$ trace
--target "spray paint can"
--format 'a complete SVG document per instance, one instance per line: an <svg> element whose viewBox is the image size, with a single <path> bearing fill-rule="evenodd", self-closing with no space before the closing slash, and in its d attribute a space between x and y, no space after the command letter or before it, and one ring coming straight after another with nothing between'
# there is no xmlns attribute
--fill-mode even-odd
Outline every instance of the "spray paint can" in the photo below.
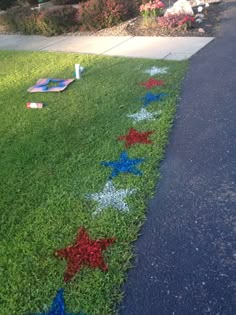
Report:
<svg viewBox="0 0 236 315"><path fill-rule="evenodd" d="M35 109L39 108L39 109L43 108L43 103L37 103L31 102L27 102L26 106L27 108L31 108Z"/></svg>
<svg viewBox="0 0 236 315"><path fill-rule="evenodd" d="M75 73L76 79L80 79L80 64L75 64Z"/></svg>

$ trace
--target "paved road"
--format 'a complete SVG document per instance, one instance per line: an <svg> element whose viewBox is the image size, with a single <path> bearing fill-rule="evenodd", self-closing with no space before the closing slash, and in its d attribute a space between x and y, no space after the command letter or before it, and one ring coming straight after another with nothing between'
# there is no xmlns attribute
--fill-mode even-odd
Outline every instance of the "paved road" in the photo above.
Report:
<svg viewBox="0 0 236 315"><path fill-rule="evenodd" d="M125 290L125 297L118 314L125 315L236 315L236 248L235 244L236 228L236 76L236 1L229 0L224 3L225 12L218 38L192 58L191 65L184 83L182 96L166 157L161 168L162 179L157 189L157 197L151 202L146 223L142 230L142 235L136 244L136 253L135 268L129 272Z"/></svg>

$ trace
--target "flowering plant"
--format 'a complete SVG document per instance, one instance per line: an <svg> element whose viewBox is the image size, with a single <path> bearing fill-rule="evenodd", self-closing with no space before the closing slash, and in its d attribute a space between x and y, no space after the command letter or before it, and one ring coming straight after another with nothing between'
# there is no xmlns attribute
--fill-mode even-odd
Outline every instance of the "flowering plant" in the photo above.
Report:
<svg viewBox="0 0 236 315"><path fill-rule="evenodd" d="M194 17L187 15L181 19L178 23L178 26L182 27L180 26L182 26L186 29L191 28L193 23L194 23L195 20Z"/></svg>
<svg viewBox="0 0 236 315"><path fill-rule="evenodd" d="M154 0L152 1L145 3L147 4L142 4L140 7L140 11L141 15L145 18L161 16L163 13L165 7L164 3L158 0Z"/></svg>
<svg viewBox="0 0 236 315"><path fill-rule="evenodd" d="M159 27L166 28L166 29L177 28L179 27L187 30L187 29L192 27L195 20L194 17L188 16L190 15L178 14L180 15L175 14L174 15L170 15L162 17L158 17L158 18L157 22Z"/></svg>

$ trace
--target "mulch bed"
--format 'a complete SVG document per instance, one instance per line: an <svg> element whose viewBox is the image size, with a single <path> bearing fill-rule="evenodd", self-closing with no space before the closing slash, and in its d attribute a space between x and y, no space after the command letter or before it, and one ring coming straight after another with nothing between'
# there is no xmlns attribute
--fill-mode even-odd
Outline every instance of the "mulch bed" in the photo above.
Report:
<svg viewBox="0 0 236 315"><path fill-rule="evenodd" d="M220 16L222 11L222 3L215 4L211 4L208 8L204 9L204 13L205 17L201 24L195 23L194 27L190 29L186 30L186 31L180 28L170 29L165 29L158 27L145 27L142 16L137 18L127 25L126 30L130 35L135 36L172 36L170 37L185 36L191 37L195 36L202 37L211 36L215 36L217 31L220 20ZM204 33L199 32L199 28L203 29ZM197 13L197 9L194 7L194 13Z"/></svg>
<svg viewBox="0 0 236 315"><path fill-rule="evenodd" d="M171 29L167 29L161 28L157 26L153 27L148 27L144 25L143 21L143 17L140 16L107 29L103 29L99 31L87 32L83 32L79 31L72 33L67 33L62 35L95 36L162 36L179 37L177 36L186 37L215 37L217 32L220 21L221 14L224 8L223 6L223 2L220 3L212 4L202 12L205 16L203 21L201 24L195 23L194 27L190 29L186 30L179 28ZM14 34L8 31L5 26L0 24L0 34ZM170 4L167 0L163 0L167 8L175 2L175 1L170 0ZM197 12L197 8L193 8L195 15ZM199 32L199 29L203 29L203 32Z"/></svg>

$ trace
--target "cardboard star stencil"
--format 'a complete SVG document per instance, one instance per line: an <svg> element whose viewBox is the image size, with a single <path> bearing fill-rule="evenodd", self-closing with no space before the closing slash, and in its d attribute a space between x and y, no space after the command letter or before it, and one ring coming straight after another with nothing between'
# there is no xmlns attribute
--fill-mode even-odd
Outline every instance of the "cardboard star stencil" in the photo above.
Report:
<svg viewBox="0 0 236 315"><path fill-rule="evenodd" d="M33 314L36 315L73 315L72 313L67 313L65 310L64 292L64 290L63 289L59 289L54 299L48 312L44 312L39 314ZM84 314L80 313L76 315L83 315ZM75 315L77 314L73 314Z"/></svg>
<svg viewBox="0 0 236 315"><path fill-rule="evenodd" d="M138 143L143 144L152 144L153 142L149 139L148 139L151 134L153 134L154 131L140 132L133 128L131 128L128 133L127 135L121 136L118 137L118 140L125 140L126 144L126 147L129 147L133 145Z"/></svg>
<svg viewBox="0 0 236 315"><path fill-rule="evenodd" d="M98 268L103 271L107 271L108 267L104 260L102 253L108 247L115 242L115 238L93 239L90 238L87 231L83 228L84 227L80 228L78 233L74 244L69 246L66 248L58 250L55 253L56 256L66 259L67 263L67 267L66 271L64 275L64 281L67 282L71 280L75 275L77 273L81 270L81 268L86 266L93 269Z"/></svg>
<svg viewBox="0 0 236 315"><path fill-rule="evenodd" d="M132 119L133 119L134 123L146 120L155 120L156 116L158 116L160 115L162 111L161 110L156 112L150 112L148 111L144 108L143 107L140 111L134 114L129 114L126 116Z"/></svg>
<svg viewBox="0 0 236 315"><path fill-rule="evenodd" d="M112 181L108 181L105 186L102 192L98 193L91 194L89 195L89 199L96 201L98 204L97 208L94 214L98 214L99 213L104 209L111 207L121 211L123 212L125 211L129 211L128 205L127 204L124 199L128 196L132 194L137 190L133 189L116 189L113 184Z"/></svg>
<svg viewBox="0 0 236 315"><path fill-rule="evenodd" d="M162 80L157 80L153 78L150 78L150 79L144 82L139 83L139 85L144 86L148 89L150 89L157 86L162 86L164 85L164 81Z"/></svg>
<svg viewBox="0 0 236 315"><path fill-rule="evenodd" d="M57 92L64 91L68 86L68 85L72 83L75 79L61 79L48 78L44 79L39 79L36 84L28 89L27 91L32 93L39 92ZM50 86L51 82L54 85Z"/></svg>

